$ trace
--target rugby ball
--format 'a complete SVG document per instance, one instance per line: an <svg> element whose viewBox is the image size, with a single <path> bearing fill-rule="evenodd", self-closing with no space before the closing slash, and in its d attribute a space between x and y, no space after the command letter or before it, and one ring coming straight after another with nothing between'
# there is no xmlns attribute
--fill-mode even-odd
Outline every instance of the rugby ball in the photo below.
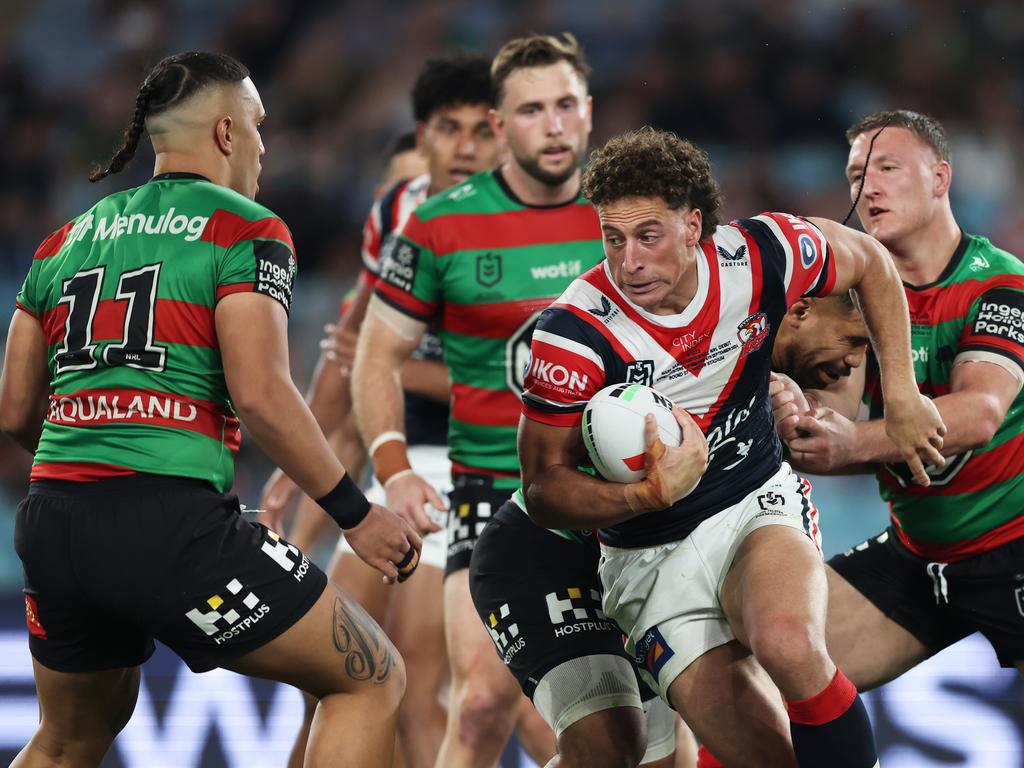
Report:
<svg viewBox="0 0 1024 768"><path fill-rule="evenodd" d="M645 476L644 455L646 448L644 436L644 422L646 413L654 413L660 438L669 448L680 445L682 437L681 429L672 412L673 402L652 388L642 384L619 383L606 387L595 394L585 407L582 424L584 442L592 463L601 476L613 482L628 483L640 480Z"/></svg>

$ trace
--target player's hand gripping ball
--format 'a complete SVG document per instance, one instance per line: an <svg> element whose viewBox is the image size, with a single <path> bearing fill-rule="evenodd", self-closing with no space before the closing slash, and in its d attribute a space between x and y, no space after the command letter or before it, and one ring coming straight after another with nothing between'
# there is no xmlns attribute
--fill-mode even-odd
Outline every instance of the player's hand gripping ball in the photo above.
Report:
<svg viewBox="0 0 1024 768"><path fill-rule="evenodd" d="M586 449L595 468L607 480L623 483L640 481L645 475L644 455L646 448L644 433L645 414L655 414L660 439L668 447L680 446L683 433L672 411L673 402L647 385L618 383L602 389L588 402L583 415L582 428Z"/></svg>

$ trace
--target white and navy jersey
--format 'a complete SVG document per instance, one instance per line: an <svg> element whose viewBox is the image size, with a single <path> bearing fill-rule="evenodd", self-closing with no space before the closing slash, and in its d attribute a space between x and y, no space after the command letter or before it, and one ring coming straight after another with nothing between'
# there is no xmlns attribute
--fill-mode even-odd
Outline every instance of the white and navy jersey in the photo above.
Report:
<svg viewBox="0 0 1024 768"><path fill-rule="evenodd" d="M524 414L531 419L554 426L579 427L586 402L600 389L619 382L649 384L689 412L708 438L709 468L693 492L669 509L637 517L601 532L602 541L612 546L641 547L682 539L702 521L741 499L777 471L783 458L767 390L775 335L788 307L800 297L828 294L835 283L835 265L823 232L808 221L787 214L767 213L718 227L714 235L699 242L696 261L698 285L695 296L680 315L652 315L631 302L616 286L605 261L579 278L540 317L533 335L524 393Z"/></svg>
<svg viewBox="0 0 1024 768"><path fill-rule="evenodd" d="M364 224L361 253L365 277L373 286L379 278L380 264L393 244L395 238L416 208L429 197L430 177L428 173L414 178L401 181L390 188L375 202Z"/></svg>
<svg viewBox="0 0 1024 768"><path fill-rule="evenodd" d="M394 185L375 202L364 224L362 246L363 278L372 288L379 281L380 265L394 244L397 236L415 209L429 197L430 175L426 174L407 180L403 180ZM445 445L449 413L447 405L418 394L405 392L405 430L408 444ZM443 362L440 337L431 328L425 332L420 344L411 356L415 359Z"/></svg>

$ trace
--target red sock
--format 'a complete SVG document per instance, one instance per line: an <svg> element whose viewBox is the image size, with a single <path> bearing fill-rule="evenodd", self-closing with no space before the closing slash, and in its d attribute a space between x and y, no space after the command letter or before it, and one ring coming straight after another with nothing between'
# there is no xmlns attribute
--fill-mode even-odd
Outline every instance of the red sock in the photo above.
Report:
<svg viewBox="0 0 1024 768"><path fill-rule="evenodd" d="M704 745L700 745L698 751L697 768L724 768L724 764L715 757Z"/></svg>
<svg viewBox="0 0 1024 768"><path fill-rule="evenodd" d="M830 722L838 718L850 708L857 696L857 690L850 680L837 668L836 674L828 686L813 697L802 700L786 700L789 718L793 723L816 726Z"/></svg>

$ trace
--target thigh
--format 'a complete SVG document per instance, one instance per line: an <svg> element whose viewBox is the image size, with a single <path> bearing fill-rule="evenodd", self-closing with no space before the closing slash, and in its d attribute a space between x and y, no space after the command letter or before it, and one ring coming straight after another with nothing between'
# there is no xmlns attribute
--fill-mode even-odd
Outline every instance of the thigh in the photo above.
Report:
<svg viewBox="0 0 1024 768"><path fill-rule="evenodd" d="M377 623L355 601L336 585L330 584L304 615L281 634L257 649L222 665L241 674L275 680L292 685L319 698L338 692L355 692L369 687L388 684L395 675L404 677L404 668L396 650Z"/></svg>
<svg viewBox="0 0 1024 768"><path fill-rule="evenodd" d="M829 559L829 601L827 638L836 663L858 687L868 688L883 684L918 663L970 634L973 630L958 624L936 599L936 586L927 568L927 562L906 551L891 528Z"/></svg>
<svg viewBox="0 0 1024 768"><path fill-rule="evenodd" d="M737 550L721 588L720 597L723 610L738 640L746 647L751 647L751 635L787 617L795 624L806 627L812 636L823 636L827 606L827 584L819 552L803 533L785 525L770 525L758 528L745 537Z"/></svg>
<svg viewBox="0 0 1024 768"><path fill-rule="evenodd" d="M389 614L389 608L395 595L395 586L383 583L380 572L366 563L349 548L344 549L339 545L329 567L329 579L338 585L370 614L378 624L385 625Z"/></svg>
<svg viewBox="0 0 1024 768"><path fill-rule="evenodd" d="M140 681L140 670L138 666L85 673L67 673L47 668L37 660L33 660L34 676L42 726L34 740L40 740L38 747L46 754L60 755L71 744L79 745L78 749L92 754L97 765L117 734L128 721L136 703Z"/></svg>
<svg viewBox="0 0 1024 768"><path fill-rule="evenodd" d="M567 538L534 525L511 503L498 514L512 516L517 522L508 524L502 519L495 519L480 536L470 566L470 588L476 610L493 641L498 654L519 682L526 694L531 697L538 682L550 669L571 659L606 654L627 658L623 649L622 632L603 612L597 571L598 551L594 543Z"/></svg>
<svg viewBox="0 0 1024 768"><path fill-rule="evenodd" d="M405 660L410 680L409 685L410 689L421 681L438 688L442 685L448 674L448 661L445 643L443 601L443 568L421 564L414 577L400 584L390 587L393 592L392 606L384 626Z"/></svg>
<svg viewBox="0 0 1024 768"><path fill-rule="evenodd" d="M835 663L860 691L869 690L896 678L931 655L927 647L907 630L888 617L830 566L826 566L828 589L828 609L826 623L826 640L830 655Z"/></svg>
<svg viewBox="0 0 1024 768"><path fill-rule="evenodd" d="M789 735L789 725L781 696L763 669L756 663L751 654L735 640L709 650L697 659L672 681L668 692L669 700L693 731L698 740L727 765L741 767L770 766L782 768L796 766Z"/></svg>

